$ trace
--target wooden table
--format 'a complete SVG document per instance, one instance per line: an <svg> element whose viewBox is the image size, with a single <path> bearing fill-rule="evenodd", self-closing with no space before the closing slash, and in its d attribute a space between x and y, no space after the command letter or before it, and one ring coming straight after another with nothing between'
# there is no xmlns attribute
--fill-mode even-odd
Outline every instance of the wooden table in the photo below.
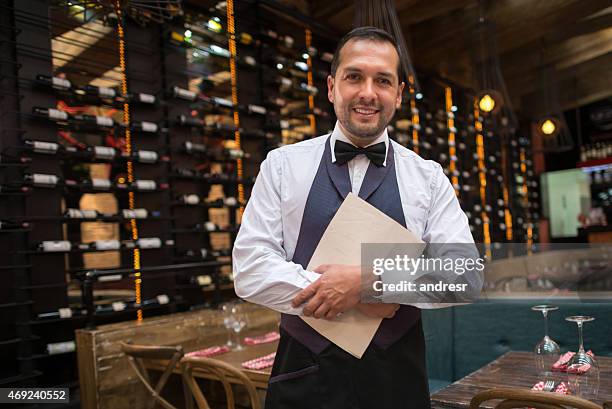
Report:
<svg viewBox="0 0 612 409"><path fill-rule="evenodd" d="M445 408L464 408L469 407L469 403L472 397L482 391L493 388L502 387L529 389L540 380L536 374L533 353L529 352L518 352L510 351L487 365L432 395L432 408L440 409ZM606 357L596 357L600 370L600 385L598 397L594 401L601 406L604 401L612 401L612 358ZM494 407L489 403L485 403L482 407ZM558 375L562 377L563 373Z"/></svg>
<svg viewBox="0 0 612 409"><path fill-rule="evenodd" d="M238 369L242 370L249 378L254 383L257 388L266 389L271 372L271 367L259 370L247 369L243 368L241 364L246 361L261 357L267 355L276 351L278 345L278 341L252 346L245 346L245 349L240 351L233 351L213 357L214 358L229 364ZM200 377L208 379L219 380L210 373L204 373L194 369L194 375ZM230 382L241 383L238 379L229 378ZM252 334L255 335L263 335L261 334Z"/></svg>
<svg viewBox="0 0 612 409"><path fill-rule="evenodd" d="M276 351L278 345L278 341L268 343L250 346L244 346L244 349L239 351L232 351L212 357L229 364L245 373L254 384L256 388L262 389L266 389L271 372L271 367L259 370L246 369L241 366L243 362L267 355ZM166 366L168 362L163 359L158 361L151 361L146 364L148 368L156 370L163 370ZM208 372L194 369L194 376L205 379L220 380L215 376ZM263 332L246 332L243 336L254 336L263 335ZM240 380L232 377L228 377L228 381L238 384L243 384ZM182 370L178 366L173 372L180 374ZM213 345L205 345L197 349L204 349ZM192 351L185 351L188 353Z"/></svg>
<svg viewBox="0 0 612 409"><path fill-rule="evenodd" d="M83 409L113 409L118 408L145 409L149 400L149 393L136 376L125 355L120 350L120 340L143 345L180 345L188 352L209 346L223 344L227 339L227 330L224 324L224 317L218 310L202 309L154 317L146 317L142 322L128 321L100 326L93 329L81 329L76 331L77 347L81 393L81 405ZM240 336L260 335L278 329L279 313L269 309L250 304L243 304L247 315L247 329ZM238 355L230 353L222 359L234 359L238 365L243 361L265 355L275 350L276 342L247 349ZM252 377L260 387L265 386L269 374L252 372Z"/></svg>

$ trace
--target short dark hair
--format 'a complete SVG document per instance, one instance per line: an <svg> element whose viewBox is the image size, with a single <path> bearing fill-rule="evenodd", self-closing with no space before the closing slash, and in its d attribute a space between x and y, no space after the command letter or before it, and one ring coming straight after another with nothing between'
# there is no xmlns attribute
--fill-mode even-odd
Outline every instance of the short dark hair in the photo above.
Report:
<svg viewBox="0 0 612 409"><path fill-rule="evenodd" d="M386 31L382 29L371 26L364 26L355 28L343 36L340 40L335 51L331 64L331 74L334 78L340 62L340 52L347 42L353 39L364 40L369 40L383 42L387 42L392 44L398 55L398 64L397 71L398 81L401 82L401 75L402 67L399 47L393 36Z"/></svg>

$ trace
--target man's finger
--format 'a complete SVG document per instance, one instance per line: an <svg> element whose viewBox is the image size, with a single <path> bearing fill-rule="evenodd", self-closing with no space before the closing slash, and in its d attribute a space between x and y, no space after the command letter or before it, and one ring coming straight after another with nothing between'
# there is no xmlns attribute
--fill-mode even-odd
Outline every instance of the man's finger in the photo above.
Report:
<svg viewBox="0 0 612 409"><path fill-rule="evenodd" d="M303 314L306 316L311 316L324 302L324 298L322 294L320 293L316 293L310 300L303 309Z"/></svg>
<svg viewBox="0 0 612 409"><path fill-rule="evenodd" d="M326 317L330 310L330 306L326 303L324 302L314 311L313 316L315 318L322 318Z"/></svg>
<svg viewBox="0 0 612 409"><path fill-rule="evenodd" d="M320 265L313 270L315 272L321 274L323 273L331 267L331 265L329 264L323 264L321 265Z"/></svg>
<svg viewBox="0 0 612 409"><path fill-rule="evenodd" d="M311 298L316 292L318 288L318 280L317 280L301 291L294 298L292 302L292 307L296 308L303 304L307 300Z"/></svg>

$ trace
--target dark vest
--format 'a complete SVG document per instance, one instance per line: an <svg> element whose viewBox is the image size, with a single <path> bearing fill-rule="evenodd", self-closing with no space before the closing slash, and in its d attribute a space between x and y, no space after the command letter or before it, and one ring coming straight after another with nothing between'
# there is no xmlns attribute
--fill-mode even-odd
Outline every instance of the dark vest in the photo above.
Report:
<svg viewBox="0 0 612 409"><path fill-rule="evenodd" d="M332 162L329 136L325 143L325 149L307 199L294 256L292 261L306 268L324 232L346 196L352 191L347 163L340 165ZM371 204L405 227L406 225L399 192L395 167L393 146L390 140L385 167L377 167L371 163L368 168L358 196ZM420 317L420 310L414 307L402 305L392 319L383 319L372 341L378 346L385 349L394 343L410 330ZM331 343L296 315L281 314L281 327L317 355Z"/></svg>

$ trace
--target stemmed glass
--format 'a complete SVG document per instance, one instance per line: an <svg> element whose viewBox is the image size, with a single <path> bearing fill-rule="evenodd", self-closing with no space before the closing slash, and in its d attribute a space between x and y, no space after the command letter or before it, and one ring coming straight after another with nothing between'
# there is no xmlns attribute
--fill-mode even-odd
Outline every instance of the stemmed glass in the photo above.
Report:
<svg viewBox="0 0 612 409"><path fill-rule="evenodd" d="M548 312L558 310L557 306L548 305L542 304L544 305L537 305L532 307L532 310L541 312L544 319L544 338L534 347L536 369L537 369L538 374L542 374L544 377L548 377L552 375L551 369L553 364L557 361L560 355L560 346L548 336Z"/></svg>
<svg viewBox="0 0 612 409"><path fill-rule="evenodd" d="M568 379L568 385L572 394L587 399L592 399L596 397L598 393L599 383L599 368L594 358L585 352L583 340L583 324L594 320L594 317L584 316L572 316L564 318L570 322L574 322L578 325L579 345L578 352L571 358L567 365Z"/></svg>
<svg viewBox="0 0 612 409"><path fill-rule="evenodd" d="M232 325L232 329L235 334L235 339L236 341L233 350L243 350L244 348L241 342L240 332L242 331L247 324L247 315L245 311L244 305L241 303L237 303L232 306L231 313L233 317Z"/></svg>
<svg viewBox="0 0 612 409"><path fill-rule="evenodd" d="M234 334L233 329L235 318L233 315L232 311L234 304L233 302L222 303L221 307L223 318L223 322L226 329L227 335L227 340L226 345L231 349L233 349L235 345L234 338Z"/></svg>

